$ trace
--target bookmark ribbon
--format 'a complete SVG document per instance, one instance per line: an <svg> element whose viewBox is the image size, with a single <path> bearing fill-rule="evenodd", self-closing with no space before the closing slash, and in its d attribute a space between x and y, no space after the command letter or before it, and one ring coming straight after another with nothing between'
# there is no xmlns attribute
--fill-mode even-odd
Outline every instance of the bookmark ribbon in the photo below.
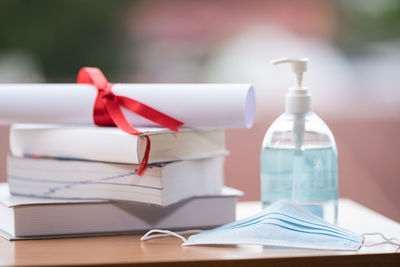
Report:
<svg viewBox="0 0 400 267"><path fill-rule="evenodd" d="M94 106L93 115L94 123L99 126L115 126L128 133L134 135L140 135L144 133L136 129L127 121L121 109L121 106L157 124L170 129L179 133L179 126L183 125L183 123L145 104L133 99L126 97L117 95L112 92L113 83L109 83L100 69L91 67L85 67L80 69L78 75L77 82L81 84L90 84L95 86L98 91ZM137 171L137 174L141 176L146 169L147 168L151 145L149 136L145 135L147 144L146 145L145 153Z"/></svg>

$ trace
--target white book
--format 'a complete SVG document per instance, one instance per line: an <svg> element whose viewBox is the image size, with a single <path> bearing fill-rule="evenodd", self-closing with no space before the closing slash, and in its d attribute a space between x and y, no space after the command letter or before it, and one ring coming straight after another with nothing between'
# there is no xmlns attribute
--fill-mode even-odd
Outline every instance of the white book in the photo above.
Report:
<svg viewBox="0 0 400 267"><path fill-rule="evenodd" d="M220 129L206 130L195 130L183 128L177 133L164 128L150 127L137 129L145 133L139 136L131 135L115 127L80 126L66 125L36 124L16 124L11 127L10 134L10 148L12 155L17 157L40 156L44 157L74 159L131 164L138 164L143 158L146 146L146 140L145 135L149 136L151 143L151 148L149 158L149 163L156 163L181 160L204 158L212 156L226 154L225 147L224 130Z"/></svg>
<svg viewBox="0 0 400 267"><path fill-rule="evenodd" d="M68 200L26 197L10 195L7 184L3 182L0 186L0 235L8 239L20 239L51 238L67 236L76 236L110 234L119 234L133 232L142 232L153 228L176 229L189 229L208 228L234 221L237 196L242 195L240 191L230 188L224 187L222 191L214 195L193 198L165 207L157 207L149 205L142 205L134 203L97 201Z"/></svg>
<svg viewBox="0 0 400 267"><path fill-rule="evenodd" d="M224 157L219 157L203 159L172 162L162 164L150 165L142 176L135 174L139 165L129 164L105 163L92 161L22 158L10 156L7 159L7 172L10 189L13 194L39 197L77 199L87 199L131 201L162 206L166 206L184 199L196 196L211 195L219 193L224 184Z"/></svg>

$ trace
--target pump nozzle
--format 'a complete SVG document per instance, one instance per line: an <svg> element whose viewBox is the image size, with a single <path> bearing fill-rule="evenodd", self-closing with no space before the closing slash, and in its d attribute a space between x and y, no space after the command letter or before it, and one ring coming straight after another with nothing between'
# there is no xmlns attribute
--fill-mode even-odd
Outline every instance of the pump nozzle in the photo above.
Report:
<svg viewBox="0 0 400 267"><path fill-rule="evenodd" d="M270 62L275 65L276 65L284 63L291 63L292 67L292 71L296 74L296 87L298 88L302 88L302 85L303 73L307 71L307 68L308 58L297 59L287 58L279 58L281 59L277 59Z"/></svg>
<svg viewBox="0 0 400 267"><path fill-rule="evenodd" d="M285 108L287 113L296 113L294 114L305 113L311 111L311 95L309 92L308 88L302 86L303 73L307 71L308 58L297 59L287 58L282 58L274 60L270 62L275 65L285 63L290 63L292 66L292 70L296 75L296 87L290 87L289 91L286 95L286 103Z"/></svg>

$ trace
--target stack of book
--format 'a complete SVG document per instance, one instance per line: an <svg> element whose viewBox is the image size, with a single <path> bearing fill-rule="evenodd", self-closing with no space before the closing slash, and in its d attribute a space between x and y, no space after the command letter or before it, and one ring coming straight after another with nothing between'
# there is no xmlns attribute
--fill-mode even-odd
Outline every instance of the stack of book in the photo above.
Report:
<svg viewBox="0 0 400 267"><path fill-rule="evenodd" d="M219 129L205 130L182 129L177 133L161 128L139 128L144 134L138 136L130 135L117 128L111 127L20 124L13 126L10 131L10 154L7 160L7 170L9 189L6 184L0 186L0 232L8 238L31 238L67 235L78 235L141 231L157 227L173 229L211 227L235 220L236 197L241 194L240 191L224 187L224 159L227 154L225 149L224 130ZM145 134L150 138L151 146L148 167L142 176L137 175L138 164L143 158L147 143Z"/></svg>

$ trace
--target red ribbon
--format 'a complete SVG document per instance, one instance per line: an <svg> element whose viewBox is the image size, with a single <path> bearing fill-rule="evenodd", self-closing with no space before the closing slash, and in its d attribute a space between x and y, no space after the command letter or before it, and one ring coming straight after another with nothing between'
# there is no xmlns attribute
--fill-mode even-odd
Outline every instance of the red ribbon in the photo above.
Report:
<svg viewBox="0 0 400 267"><path fill-rule="evenodd" d="M136 136L144 133L136 129L127 121L120 108L121 106L149 120L179 133L178 127L184 124L183 123L140 102L123 96L116 95L111 91L113 84L109 82L99 68L85 67L79 70L77 81L82 84L92 84L97 88L98 92L94 107L93 114L94 124L101 126L116 126L122 130ZM150 142L150 138L146 135L147 142L144 156L136 173L141 176L146 169L148 164L151 143Z"/></svg>

